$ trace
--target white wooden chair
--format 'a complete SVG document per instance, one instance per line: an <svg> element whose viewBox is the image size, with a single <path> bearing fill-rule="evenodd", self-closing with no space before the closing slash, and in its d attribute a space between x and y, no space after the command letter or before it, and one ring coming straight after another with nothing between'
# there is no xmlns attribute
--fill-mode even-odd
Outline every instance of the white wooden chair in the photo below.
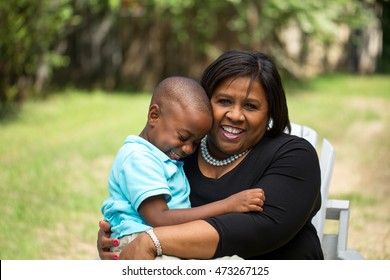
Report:
<svg viewBox="0 0 390 280"><path fill-rule="evenodd" d="M318 136L316 131L309 127L301 125L295 123L291 123L291 130L290 134L293 135L295 135L304 138L313 145L314 148L317 148Z"/></svg>
<svg viewBox="0 0 390 280"><path fill-rule="evenodd" d="M350 209L348 200L344 200L328 199L329 189L332 176L336 152L334 148L327 139L323 139L320 157L321 179L321 196L322 204L320 209L312 221L313 225L316 227L318 235L322 245L325 259L330 260L339 259L343 260L364 259L362 255L355 250L347 248L347 243L349 220L349 215ZM291 123L291 134L304 138L313 145L313 147L317 148L318 136L317 132L311 128L294 123ZM336 234L324 234L324 227L326 219L338 221L338 229Z"/></svg>

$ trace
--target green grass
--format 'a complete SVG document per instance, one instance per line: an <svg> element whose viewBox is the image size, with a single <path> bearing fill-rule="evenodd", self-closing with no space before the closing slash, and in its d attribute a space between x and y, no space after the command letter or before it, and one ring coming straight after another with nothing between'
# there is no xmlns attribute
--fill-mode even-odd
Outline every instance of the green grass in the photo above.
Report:
<svg viewBox="0 0 390 280"><path fill-rule="evenodd" d="M69 91L56 94L43 101L30 101L24 104L21 112L16 118L0 122L0 187L2 202L0 206L0 249L0 259L92 259L96 257L97 222L101 219L100 207L107 194L106 180L115 155L128 133L138 133L143 128L150 96L146 94L127 95L119 93L113 93ZM386 241L390 233L389 202L387 186L389 181L390 145L389 137L390 125L389 109L390 101L389 76L354 77L343 75L321 77L299 86L286 83L290 115L292 121L310 126L317 130L320 137L327 137L337 149L336 169L331 188L331 196L351 200L352 210L350 232L350 245L364 254L367 258L378 259L390 258L390 241L376 250L367 242L365 236L378 234Z"/></svg>
<svg viewBox="0 0 390 280"><path fill-rule="evenodd" d="M372 75L364 76L344 74L339 74L337 75L331 74L321 76L315 79L304 81L286 81L285 85L291 94L295 94L296 93L301 94L306 92L310 94L314 92L323 95L333 95L334 97L341 96L345 97L350 96L379 97L384 97L388 98L390 94L390 84L388 75Z"/></svg>
<svg viewBox="0 0 390 280"><path fill-rule="evenodd" d="M0 234L0 259L37 259L53 257L62 258L73 247L72 258L84 258L86 253L78 252L77 243L93 243L96 236L97 223L100 218L99 207L106 194L106 180L109 166L118 148L128 133L136 133L142 128L149 99L148 95L136 95L131 97L117 94L109 95L99 93L87 94L74 92L55 96L46 101L26 103L21 115L12 122L3 123L0 129L1 138L0 143L0 186L2 201L0 208L3 217L0 223L2 230ZM66 246L60 250L56 243Z"/></svg>
<svg viewBox="0 0 390 280"><path fill-rule="evenodd" d="M301 87L294 85L289 92L288 99L291 120L315 127L323 137L341 139L345 130L338 128L347 127L354 123L362 121L368 123L372 121L380 120L382 117L378 111L378 107L369 104L376 102L380 103L384 100L388 101L390 97L390 84L388 76L356 76L336 75L334 76L324 76L301 85Z"/></svg>

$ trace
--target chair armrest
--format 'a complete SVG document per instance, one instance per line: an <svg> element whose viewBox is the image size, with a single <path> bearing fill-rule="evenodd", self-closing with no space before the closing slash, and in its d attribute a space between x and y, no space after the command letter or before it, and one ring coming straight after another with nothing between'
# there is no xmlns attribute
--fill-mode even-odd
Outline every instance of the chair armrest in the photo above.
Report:
<svg viewBox="0 0 390 280"><path fill-rule="evenodd" d="M337 248L338 251L345 251L347 248L348 226L349 226L349 200L337 200L331 199L327 201L326 219L337 220L339 221L338 237Z"/></svg>
<svg viewBox="0 0 390 280"><path fill-rule="evenodd" d="M326 219L333 220L338 220L339 222L338 234L337 243L337 257L340 259L364 259L364 257L360 255L357 251L347 248L348 229L349 225L350 202L347 200L343 200L329 199L327 202Z"/></svg>
<svg viewBox="0 0 390 280"><path fill-rule="evenodd" d="M335 220L339 220L341 211L348 211L349 213L349 204L350 204L348 200L343 200L329 199L327 200L326 215L326 219Z"/></svg>

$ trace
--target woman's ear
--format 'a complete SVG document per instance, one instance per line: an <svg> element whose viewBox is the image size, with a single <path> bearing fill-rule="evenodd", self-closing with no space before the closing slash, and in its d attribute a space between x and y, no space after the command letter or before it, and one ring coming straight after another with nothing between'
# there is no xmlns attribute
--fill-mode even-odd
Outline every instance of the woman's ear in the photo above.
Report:
<svg viewBox="0 0 390 280"><path fill-rule="evenodd" d="M157 122L160 116L160 109L159 105L155 104L152 104L149 108L148 117L148 121L149 125L154 126Z"/></svg>

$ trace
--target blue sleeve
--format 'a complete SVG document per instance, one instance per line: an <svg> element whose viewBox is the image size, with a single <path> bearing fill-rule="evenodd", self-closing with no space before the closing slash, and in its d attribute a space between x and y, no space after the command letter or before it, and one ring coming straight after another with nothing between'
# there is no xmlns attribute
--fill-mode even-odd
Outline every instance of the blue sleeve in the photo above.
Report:
<svg viewBox="0 0 390 280"><path fill-rule="evenodd" d="M121 164L118 175L118 181L122 191L126 198L136 210L137 210L141 203L147 198L158 195L165 195L167 200L169 200L171 196L168 184L166 178L167 174L162 162L158 160L150 153L144 151L142 152L137 152L127 156Z"/></svg>

